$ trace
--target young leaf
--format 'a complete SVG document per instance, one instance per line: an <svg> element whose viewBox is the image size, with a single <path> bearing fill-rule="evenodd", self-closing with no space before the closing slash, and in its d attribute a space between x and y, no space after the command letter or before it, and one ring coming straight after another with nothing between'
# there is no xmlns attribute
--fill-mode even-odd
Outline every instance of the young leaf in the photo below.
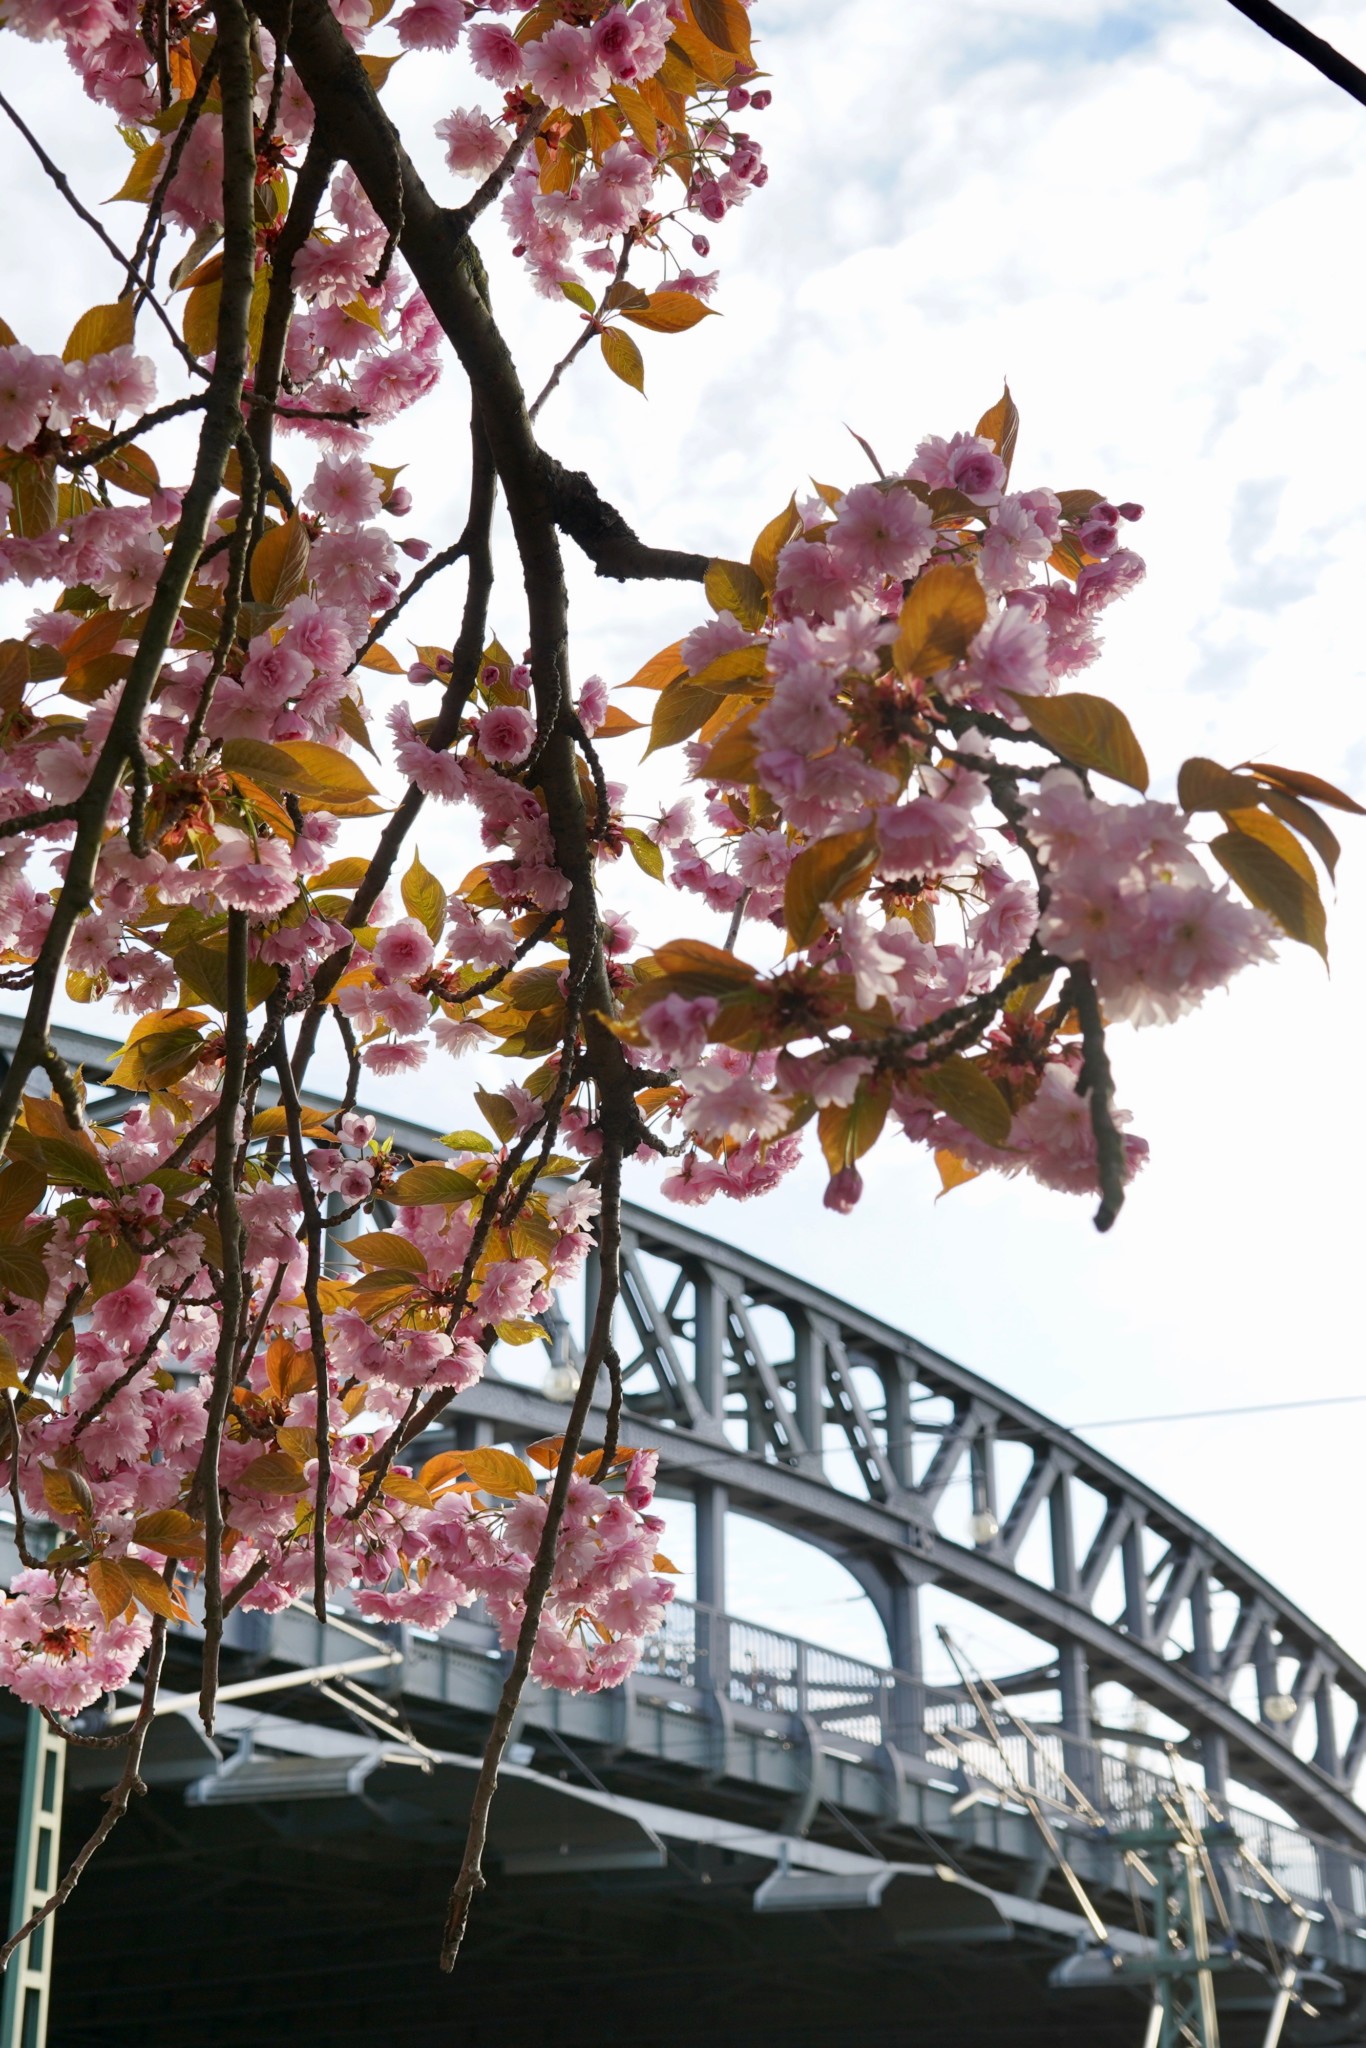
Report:
<svg viewBox="0 0 1366 2048"><path fill-rule="evenodd" d="M1311 947L1327 962L1325 910L1316 888L1266 844L1238 830L1227 832L1210 842L1209 851L1255 906L1268 912L1282 927L1288 936Z"/></svg>
<svg viewBox="0 0 1366 2048"><path fill-rule="evenodd" d="M1261 762L1247 762L1242 765L1264 780L1291 794L1324 802L1330 806L1359 815L1366 815L1366 808L1337 787L1315 775Z"/></svg>
<svg viewBox="0 0 1366 2048"><path fill-rule="evenodd" d="M169 1586L154 1568L141 1560L125 1557L119 1561L120 1568L131 1584L134 1598L149 1611L170 1621L189 1621L191 1616L183 1598L173 1584Z"/></svg>
<svg viewBox="0 0 1366 2048"><path fill-rule="evenodd" d="M1019 415L1006 382L1000 400L981 417L975 430L976 434L990 441L1004 463L1008 479L1012 464L1019 427Z"/></svg>
<svg viewBox="0 0 1366 2048"><path fill-rule="evenodd" d="M479 1192L479 1181L476 1177L433 1162L426 1162L410 1168L398 1177L390 1193L393 1202L406 1206L424 1206L430 1204L456 1205L466 1201Z"/></svg>
<svg viewBox="0 0 1366 2048"><path fill-rule="evenodd" d="M106 1624L112 1624L131 1605L133 1598L132 1580L118 1561L102 1557L92 1558L87 1568L87 1579L91 1592L99 1605Z"/></svg>
<svg viewBox="0 0 1366 2048"><path fill-rule="evenodd" d="M718 558L710 563L704 581L705 594L717 612L729 612L749 631L758 630L767 615L767 594L761 579L751 565Z"/></svg>
<svg viewBox="0 0 1366 2048"><path fill-rule="evenodd" d="M346 1240L345 1249L363 1265L374 1268L396 1268L420 1275L426 1275L427 1257L409 1240L396 1231L377 1231Z"/></svg>
<svg viewBox="0 0 1366 2048"><path fill-rule="evenodd" d="M573 280L561 280L560 289L565 297L585 312L591 315L595 310L595 302L591 293L581 284Z"/></svg>
<svg viewBox="0 0 1366 2048"><path fill-rule="evenodd" d="M620 328L608 327L600 335L601 352L607 365L617 377L644 396L644 371L643 360L636 344Z"/></svg>
<svg viewBox="0 0 1366 2048"><path fill-rule="evenodd" d="M824 928L823 904L839 903L856 891L871 873L878 853L875 832L868 829L823 838L801 851L788 871L784 889L784 919L795 946L808 946Z"/></svg>
<svg viewBox="0 0 1366 2048"><path fill-rule="evenodd" d="M72 1517L79 1521L90 1521L94 1515L94 1500L87 1482L78 1472L41 1463L40 1468L42 1491L48 1507L55 1515Z"/></svg>
<svg viewBox="0 0 1366 2048"><path fill-rule="evenodd" d="M917 580L903 606L892 656L899 673L930 677L962 659L986 619L986 594L974 569L967 565L939 564L928 568Z"/></svg>
<svg viewBox="0 0 1366 2048"><path fill-rule="evenodd" d="M662 691L669 683L686 676L687 670L681 656L681 642L677 642L662 650L643 665L634 676L619 687L626 688L638 688Z"/></svg>
<svg viewBox="0 0 1366 2048"><path fill-rule="evenodd" d="M80 317L73 328L64 347L62 358L64 363L84 361L97 354L104 353L133 343L135 327L135 302L131 296L114 304L93 307Z"/></svg>
<svg viewBox="0 0 1366 2048"><path fill-rule="evenodd" d="M440 942L445 923L447 903L446 892L437 878L421 862L419 854L415 851L411 865L403 878L401 887L403 903L411 916L421 923L434 943Z"/></svg>
<svg viewBox="0 0 1366 2048"><path fill-rule="evenodd" d="M644 305L622 306L622 316L649 331L666 334L686 331L707 317L715 317L711 310L692 292L662 290L649 295Z"/></svg>
<svg viewBox="0 0 1366 2048"><path fill-rule="evenodd" d="M201 1556L205 1548L205 1534L203 1525L181 1509L164 1509L151 1512L139 1518L132 1530L133 1540L141 1546L169 1556Z"/></svg>
<svg viewBox="0 0 1366 2048"><path fill-rule="evenodd" d="M1312 864L1294 836L1281 822L1260 808L1225 811L1224 820L1230 828L1239 831L1271 848L1313 888L1318 889Z"/></svg>
<svg viewBox="0 0 1366 2048"><path fill-rule="evenodd" d="M1016 695L1015 701L1040 738L1076 767L1093 769L1143 793L1148 789L1149 775L1146 759L1125 715L1107 700L1083 693L1066 693L1055 697Z"/></svg>
<svg viewBox="0 0 1366 2048"><path fill-rule="evenodd" d="M202 357L216 348L221 286L221 278L192 287L182 317L182 332L187 345L197 357Z"/></svg>
<svg viewBox="0 0 1366 2048"><path fill-rule="evenodd" d="M302 1468L296 1460L277 1450L264 1453L253 1460L239 1472L234 1483L237 1489L262 1494L277 1494L290 1495L305 1492L307 1484Z"/></svg>
<svg viewBox="0 0 1366 2048"><path fill-rule="evenodd" d="M521 1459L510 1453L491 1447L459 1453L466 1473L483 1489L493 1494L503 1496L535 1494L536 1480L530 1469Z"/></svg>
<svg viewBox="0 0 1366 2048"><path fill-rule="evenodd" d="M1183 763L1178 775L1177 792L1179 805L1188 812L1208 811L1225 811L1255 806L1263 794L1251 777L1236 775L1205 757L1194 757Z"/></svg>
<svg viewBox="0 0 1366 2048"><path fill-rule="evenodd" d="M803 529L794 493L787 506L760 531L751 552L750 564L767 593L772 593L776 580L778 555L783 547Z"/></svg>
<svg viewBox="0 0 1366 2048"><path fill-rule="evenodd" d="M664 878L664 861L662 849L639 827L626 827L623 831L623 836L638 866L655 880L663 882Z"/></svg>
<svg viewBox="0 0 1366 2048"><path fill-rule="evenodd" d="M716 707L716 698L709 690L699 688L688 679L680 679L668 685L662 692L652 715L650 740L645 757L661 748L675 744L700 730Z"/></svg>
<svg viewBox="0 0 1366 2048"><path fill-rule="evenodd" d="M1290 826L1315 849L1331 877L1335 877L1337 862L1341 852L1340 842L1324 820L1307 804L1295 797L1276 789L1262 793L1262 804Z"/></svg>
<svg viewBox="0 0 1366 2048"><path fill-rule="evenodd" d="M306 589L311 542L302 521L295 514L279 525L267 529L252 553L250 571L251 594L257 603L279 608Z"/></svg>

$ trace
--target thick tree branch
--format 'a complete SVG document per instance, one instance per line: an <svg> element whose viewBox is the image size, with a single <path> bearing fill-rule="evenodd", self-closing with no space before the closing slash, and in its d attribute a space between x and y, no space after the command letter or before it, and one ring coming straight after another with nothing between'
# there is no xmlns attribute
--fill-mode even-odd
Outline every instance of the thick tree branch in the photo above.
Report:
<svg viewBox="0 0 1366 2048"><path fill-rule="evenodd" d="M560 530L573 539L593 563L598 576L619 580L671 580L703 582L709 565L708 557L691 551L655 548L641 541L620 513L603 499L588 474L568 469L542 450L538 452L553 519Z"/></svg>
<svg viewBox="0 0 1366 2048"><path fill-rule="evenodd" d="M1366 105L1366 74L1332 46L1270 0L1231 0L1232 5L1259 28L1303 59L1359 103Z"/></svg>

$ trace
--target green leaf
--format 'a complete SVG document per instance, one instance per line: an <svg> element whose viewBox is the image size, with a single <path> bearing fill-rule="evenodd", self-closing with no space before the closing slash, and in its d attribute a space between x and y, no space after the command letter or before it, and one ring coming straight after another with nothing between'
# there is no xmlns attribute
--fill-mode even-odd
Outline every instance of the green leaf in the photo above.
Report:
<svg viewBox="0 0 1366 2048"><path fill-rule="evenodd" d="M1012 1123L1011 1112L999 1088L974 1062L956 1054L915 1077L916 1088L964 1128L994 1146L1003 1146L1008 1142Z"/></svg>
<svg viewBox="0 0 1366 2048"><path fill-rule="evenodd" d="M1327 962L1325 909L1312 880L1308 882L1270 846L1235 829L1210 842L1209 851L1253 904L1273 916L1290 938L1311 947Z"/></svg>
<svg viewBox="0 0 1366 2048"><path fill-rule="evenodd" d="M0 1291L41 1303L45 1298L49 1282L47 1272L40 1253L36 1246L21 1242L0 1244Z"/></svg>
<svg viewBox="0 0 1366 2048"><path fill-rule="evenodd" d="M582 284L572 280L561 280L560 288L564 296L583 311L591 315L595 310L595 302L593 296Z"/></svg>
<svg viewBox="0 0 1366 2048"><path fill-rule="evenodd" d="M619 328L613 327L604 330L600 337L602 355L609 368L620 379L644 396L644 366L640 351L632 339Z"/></svg>
<svg viewBox="0 0 1366 2048"><path fill-rule="evenodd" d="M513 1105L502 1095L480 1088L475 1088L475 1099L490 1126L502 1144L508 1144L517 1131L517 1113Z"/></svg>
<svg viewBox="0 0 1366 2048"><path fill-rule="evenodd" d="M430 1204L455 1205L466 1201L479 1193L480 1185L477 1177L434 1162L424 1162L408 1169L398 1177L389 1193L394 1203L405 1206L422 1206Z"/></svg>
<svg viewBox="0 0 1366 2048"><path fill-rule="evenodd" d="M126 1285L138 1275L141 1263L139 1252L121 1237L112 1239L97 1231L88 1241L85 1251L85 1265L92 1297L97 1299Z"/></svg>
<svg viewBox="0 0 1366 2048"><path fill-rule="evenodd" d="M363 1265L373 1268L396 1269L425 1276L427 1269L427 1258L414 1244L399 1233L391 1231L377 1231L345 1240L345 1250Z"/></svg>
<svg viewBox="0 0 1366 2048"><path fill-rule="evenodd" d="M663 853L661 848L639 827L625 827L623 831L623 836L638 866L655 880L663 882L665 873Z"/></svg>
<svg viewBox="0 0 1366 2048"><path fill-rule="evenodd" d="M1107 700L1083 693L1068 693L1054 697L1015 694L1015 701L1037 735L1073 766L1094 770L1143 793L1148 789L1149 773L1144 753L1124 713Z"/></svg>

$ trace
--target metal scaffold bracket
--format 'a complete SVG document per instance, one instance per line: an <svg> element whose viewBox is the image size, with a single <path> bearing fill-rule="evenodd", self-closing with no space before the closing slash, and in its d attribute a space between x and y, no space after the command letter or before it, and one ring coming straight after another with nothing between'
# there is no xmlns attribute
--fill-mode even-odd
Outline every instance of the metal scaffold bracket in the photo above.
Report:
<svg viewBox="0 0 1366 2048"><path fill-rule="evenodd" d="M66 1745L35 1708L29 1710L11 1905L11 1927L21 1926L48 1898L58 1880ZM4 1975L3 2016L0 2020L0 2048L46 2048L55 1920L49 1918L17 1949Z"/></svg>

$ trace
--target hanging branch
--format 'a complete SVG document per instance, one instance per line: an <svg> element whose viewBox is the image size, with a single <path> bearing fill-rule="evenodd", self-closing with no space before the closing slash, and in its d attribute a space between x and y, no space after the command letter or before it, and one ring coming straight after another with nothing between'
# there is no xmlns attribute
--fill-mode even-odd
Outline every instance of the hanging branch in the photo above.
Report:
<svg viewBox="0 0 1366 2048"><path fill-rule="evenodd" d="M511 1667L500 1695L475 1788L462 1863L450 1896L440 1954L441 1969L452 1971L464 1936L474 1898L485 1885L483 1858L487 1843L489 1818L502 1760L528 1675L542 1614L555 1566L559 1532L601 1362L611 1346L611 1324L620 1284L620 1189L621 1155L615 1143L608 1140L603 1160L603 1205L599 1235L600 1283L593 1327L586 1350L582 1376L564 1434L547 1507L546 1520L526 1588L524 1614Z"/></svg>
<svg viewBox="0 0 1366 2048"><path fill-rule="evenodd" d="M306 1263L304 1290L316 1386L317 1416L315 1431L317 1474L315 1493L313 1541L314 1573L314 1610L317 1620L325 1625L327 1580L326 1527L331 1477L330 1415L331 1385L325 1328L318 1290L322 1274L325 1227L308 1169L298 1093L290 1063L282 1043L275 1063L287 1127L291 1169L302 1207Z"/></svg>
<svg viewBox="0 0 1366 2048"><path fill-rule="evenodd" d="M218 1465L227 1413L235 1379L245 1297L243 1279L243 1234L237 1200L239 1117L246 1085L248 928L245 912L229 911L226 974L229 998L223 1071L216 1124L212 1182L217 1223L222 1244L222 1267L219 1294L220 1328L208 1411L205 1441L191 1497L199 1502L205 1525L204 1643L199 1713L207 1734L212 1734L223 1617L221 1572L223 1528Z"/></svg>
<svg viewBox="0 0 1366 2048"><path fill-rule="evenodd" d="M224 256L215 360L194 472L115 713L80 802L75 838L44 942L35 963L32 993L12 1061L0 1087L0 1152L9 1144L29 1072L46 1061L51 1011L76 923L89 907L111 802L129 762L204 542L229 453L241 430L240 400L248 361L248 324L255 265L253 91L248 18L240 0L223 0L217 11L224 147Z"/></svg>

